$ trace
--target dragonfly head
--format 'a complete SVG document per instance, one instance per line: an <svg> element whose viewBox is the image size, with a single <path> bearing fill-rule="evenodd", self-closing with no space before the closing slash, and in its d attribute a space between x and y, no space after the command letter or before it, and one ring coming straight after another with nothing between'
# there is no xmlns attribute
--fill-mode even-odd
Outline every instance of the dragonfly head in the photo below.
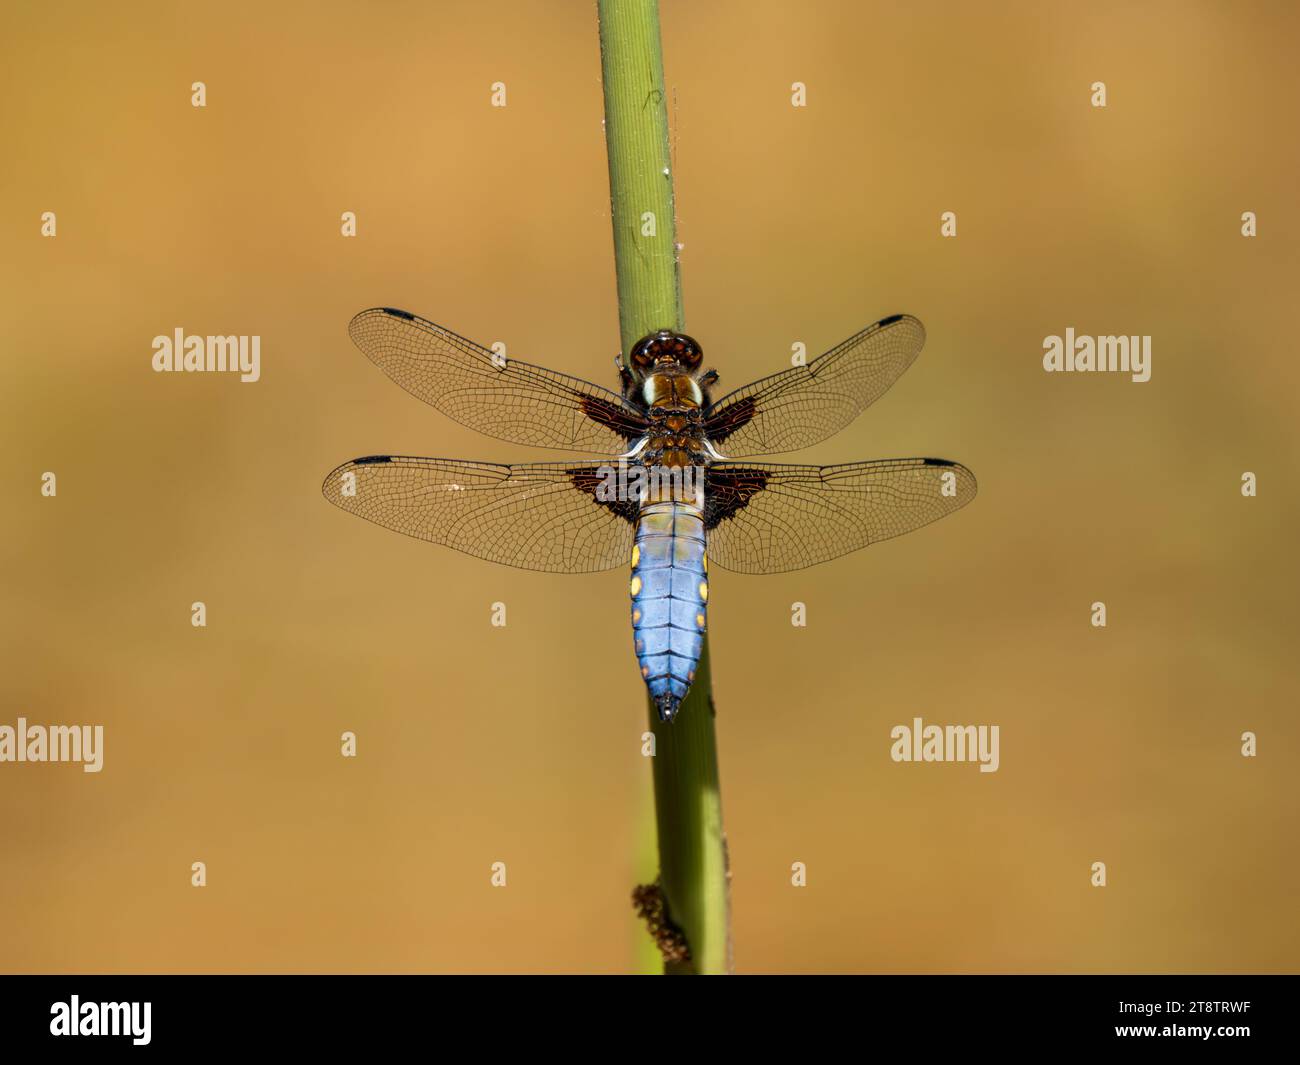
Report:
<svg viewBox="0 0 1300 1065"><path fill-rule="evenodd" d="M683 374L693 374L699 367L702 360L702 348L691 336L667 330L661 330L640 339L633 347L629 356L629 361L634 372L644 378L654 373Z"/></svg>

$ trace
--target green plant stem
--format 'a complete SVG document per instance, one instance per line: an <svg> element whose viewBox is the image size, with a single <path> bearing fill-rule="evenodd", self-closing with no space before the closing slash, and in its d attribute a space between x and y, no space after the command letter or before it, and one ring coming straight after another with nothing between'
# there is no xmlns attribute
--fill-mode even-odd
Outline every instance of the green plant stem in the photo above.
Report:
<svg viewBox="0 0 1300 1065"><path fill-rule="evenodd" d="M684 329L676 239L673 185L657 0L598 0L607 144L622 349L625 356L639 338L660 329ZM669 918L685 934L692 960L664 967L666 972L710 974L730 972L729 878L722 820L708 641L706 637L695 680L673 723L662 724L652 702L648 702L651 727L657 740L653 768L660 880Z"/></svg>

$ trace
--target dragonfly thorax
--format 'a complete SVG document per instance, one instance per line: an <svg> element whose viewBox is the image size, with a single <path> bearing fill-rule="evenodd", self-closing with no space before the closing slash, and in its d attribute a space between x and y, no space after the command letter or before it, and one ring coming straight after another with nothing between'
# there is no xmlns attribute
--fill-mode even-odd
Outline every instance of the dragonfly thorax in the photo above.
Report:
<svg viewBox="0 0 1300 1065"><path fill-rule="evenodd" d="M699 407L693 405L671 406L666 405L651 405L649 412L650 427L645 439L646 445L641 458L647 465L674 467L701 466L707 463L702 416Z"/></svg>
<svg viewBox="0 0 1300 1065"><path fill-rule="evenodd" d="M647 377L642 387L642 395L647 407L651 410L691 410L700 408L703 401L703 394L699 384L692 376L676 372L656 372Z"/></svg>

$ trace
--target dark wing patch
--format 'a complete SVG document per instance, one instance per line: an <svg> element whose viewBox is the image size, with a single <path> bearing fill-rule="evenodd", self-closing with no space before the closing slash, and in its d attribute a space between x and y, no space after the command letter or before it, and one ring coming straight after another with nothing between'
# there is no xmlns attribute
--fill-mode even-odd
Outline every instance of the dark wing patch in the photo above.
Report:
<svg viewBox="0 0 1300 1065"><path fill-rule="evenodd" d="M709 558L723 568L746 573L773 573L805 568L908 532L954 512L973 499L978 488L973 474L962 465L944 460L917 458L872 461L823 467L758 463L742 465L723 462L708 468L708 491L716 493L716 501L706 496Z"/></svg>
<svg viewBox="0 0 1300 1065"><path fill-rule="evenodd" d="M704 522L706 530L711 530L731 518L747 505L751 497L765 488L769 474L762 468L748 468L724 464L708 468L706 475Z"/></svg>
<svg viewBox="0 0 1300 1065"><path fill-rule="evenodd" d="M610 429L624 441L628 443L635 441L645 434L647 427L646 417L623 402L613 403L594 395L583 395L580 400L582 410L591 420Z"/></svg>
<svg viewBox="0 0 1300 1065"><path fill-rule="evenodd" d="M598 502L589 489L601 466L557 463L502 465L420 457L388 456L380 463L361 459L342 465L327 476L321 490L332 504L386 528L494 562L530 570L571 573L594 572L628 564L635 532L626 515Z"/></svg>
<svg viewBox="0 0 1300 1065"><path fill-rule="evenodd" d="M729 404L714 414L706 418L705 425L706 434L710 441L716 444L721 444L749 423L755 414L756 402L752 396L744 396Z"/></svg>
<svg viewBox="0 0 1300 1065"><path fill-rule="evenodd" d="M801 449L817 443L850 424L865 409L886 392L921 352L926 334L920 321L905 314L883 319L802 366L794 366L732 392L710 406L705 417L706 432L728 457L771 454Z"/></svg>
<svg viewBox="0 0 1300 1065"><path fill-rule="evenodd" d="M348 329L356 345L400 386L453 419L487 435L525 445L600 453L623 449L645 431L646 419L616 393L585 381L513 359L500 359L490 350L408 312L377 307L355 316Z"/></svg>
<svg viewBox="0 0 1300 1065"><path fill-rule="evenodd" d="M603 470L615 467L575 467L570 472L571 481L575 488L591 496L596 504L606 508L633 525L638 521L640 509L639 502L631 498L619 499L616 495L608 499L602 499L601 488L608 483Z"/></svg>

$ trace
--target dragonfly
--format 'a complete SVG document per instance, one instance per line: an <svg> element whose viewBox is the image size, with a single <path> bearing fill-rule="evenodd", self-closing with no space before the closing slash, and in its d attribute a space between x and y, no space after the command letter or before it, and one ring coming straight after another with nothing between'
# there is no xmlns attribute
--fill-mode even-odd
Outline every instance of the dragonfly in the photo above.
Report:
<svg viewBox="0 0 1300 1065"><path fill-rule="evenodd" d="M591 573L629 565L633 644L642 676L661 720L672 722L694 679L706 631L710 562L731 572L766 574L803 569L920 528L961 508L977 494L976 477L960 463L930 457L879 460L824 466L749 461L812 446L842 429L885 393L921 352L926 334L920 321L908 315L887 316L824 353L713 399L718 371L704 368L702 347L691 336L666 328L646 336L615 361L621 383L618 391L502 355L402 309L372 308L354 317L348 331L360 350L401 387L451 418L488 436L523 445L603 456L560 462L505 464L397 455L370 455L342 464L327 476L321 489L330 502L377 525L493 562L548 573Z"/></svg>

